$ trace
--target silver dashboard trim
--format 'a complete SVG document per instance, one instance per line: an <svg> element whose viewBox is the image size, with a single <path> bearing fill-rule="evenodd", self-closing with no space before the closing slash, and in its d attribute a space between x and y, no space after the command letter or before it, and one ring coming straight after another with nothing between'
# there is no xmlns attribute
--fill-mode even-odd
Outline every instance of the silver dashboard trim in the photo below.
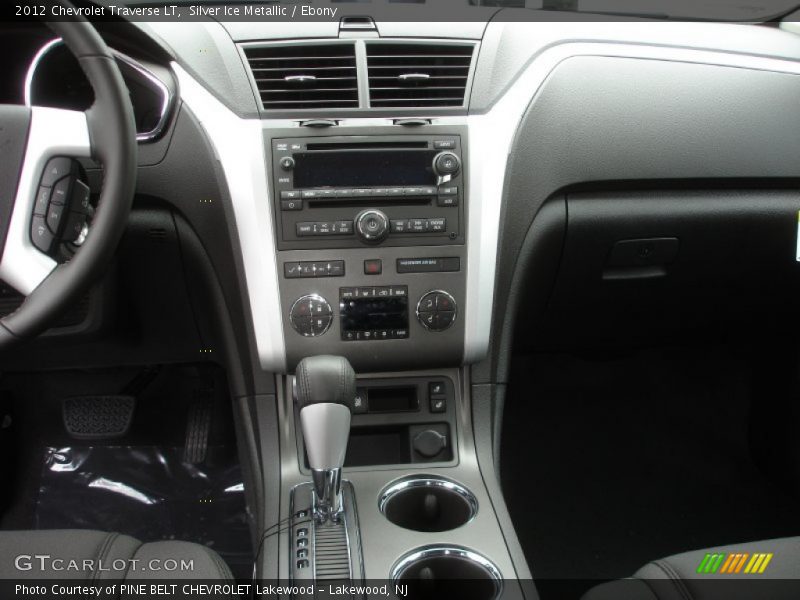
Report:
<svg viewBox="0 0 800 600"><path fill-rule="evenodd" d="M225 175L231 201L242 254L245 281L259 362L264 370L274 372L286 372L286 359L277 259L274 241L275 232L271 211L272 203L268 186L269 167L265 150L263 123L258 119L242 119L232 112L179 65L173 62L172 67L180 85L181 97L205 130Z"/></svg>
<svg viewBox="0 0 800 600"><path fill-rule="evenodd" d="M434 125L466 125L468 130L467 156L466 160L468 229L466 296L464 310L464 364L478 362L487 356L491 332L501 212L508 156L523 117L544 82L561 63L575 57L596 56L681 62L795 74L800 74L800 63L783 59L734 54L725 52L624 43L566 42L549 47L527 65L516 80L486 113L466 116L432 117ZM245 273L260 361L265 370L284 372L287 354L283 341L277 260L268 186L269 165L265 155L263 130L273 128L300 128L298 119L241 119L221 103L178 65L173 63L181 88L181 96L202 122L223 165L230 190L244 257ZM392 119L375 117L363 110L363 117L342 119L339 124L344 127L391 125ZM480 58L473 63L477 69Z"/></svg>
<svg viewBox="0 0 800 600"><path fill-rule="evenodd" d="M33 210L37 191L47 160L55 156L63 156L87 158L91 156L90 134L85 112L42 107L32 107L30 126L25 154L0 266L0 278L25 296L29 295L44 281L57 266L57 262L33 246L30 235Z"/></svg>
<svg viewBox="0 0 800 600"><path fill-rule="evenodd" d="M161 97L161 104L158 123L151 131L137 133L136 139L140 142L148 142L157 138L163 131L169 119L170 113L170 108L173 103L174 98L169 89L162 81L146 68L130 57L113 49L113 55L152 84L158 91ZM29 64L26 74L24 85L24 104L29 107L33 106L32 89L33 81L36 71L44 57L55 47L63 44L63 40L59 38L54 38L41 47Z"/></svg>

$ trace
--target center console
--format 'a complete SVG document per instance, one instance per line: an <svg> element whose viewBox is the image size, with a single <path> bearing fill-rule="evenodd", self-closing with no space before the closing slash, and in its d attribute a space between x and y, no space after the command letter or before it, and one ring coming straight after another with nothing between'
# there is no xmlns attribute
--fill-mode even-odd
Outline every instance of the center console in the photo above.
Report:
<svg viewBox="0 0 800 600"><path fill-rule="evenodd" d="M467 128L438 125L412 130L395 126L346 128L337 126L335 135L302 127L303 137L290 129L273 129L265 141L268 147L284 344L289 375L278 377L281 435L282 522L290 523L280 542L280 577L299 582L332 580L390 580L404 588L409 597L459 597L478 600L521 597L519 588L508 581L518 573L503 534L503 518L492 503L500 489L481 475L474 436L464 358L469 198L467 186ZM351 403L331 390L352 389ZM468 582L464 587L451 588L454 581Z"/></svg>
<svg viewBox="0 0 800 600"><path fill-rule="evenodd" d="M391 134L294 136L277 134L267 140L271 153L271 181L287 366L291 370L305 355L330 354L346 356L358 371L391 370L461 364L464 353L464 313L466 284L467 196L464 160L467 131L455 126L442 133L421 135L397 134L395 126Z"/></svg>

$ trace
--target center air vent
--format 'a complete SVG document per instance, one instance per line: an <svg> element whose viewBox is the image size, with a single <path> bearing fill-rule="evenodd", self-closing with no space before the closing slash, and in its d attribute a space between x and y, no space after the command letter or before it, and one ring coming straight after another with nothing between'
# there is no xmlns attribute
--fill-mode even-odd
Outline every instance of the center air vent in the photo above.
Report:
<svg viewBox="0 0 800 600"><path fill-rule="evenodd" d="M370 105L375 108L390 107L462 107L464 101L474 48L473 44L405 43L368 43L366 45L367 50Z"/></svg>
<svg viewBox="0 0 800 600"><path fill-rule="evenodd" d="M310 109L355 108L359 107L355 48L353 43L336 43L338 44L276 45L251 46L244 49L258 89L264 109Z"/></svg>

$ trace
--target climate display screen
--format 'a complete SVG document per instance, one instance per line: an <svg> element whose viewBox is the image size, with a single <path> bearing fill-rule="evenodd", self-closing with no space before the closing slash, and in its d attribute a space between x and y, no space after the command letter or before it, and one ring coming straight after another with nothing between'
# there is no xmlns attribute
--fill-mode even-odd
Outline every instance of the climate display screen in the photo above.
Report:
<svg viewBox="0 0 800 600"><path fill-rule="evenodd" d="M295 188L403 186L431 186L436 184L436 178L432 166L433 159L437 152L426 150L411 151L407 150L391 150L355 151L304 152L294 154L295 166L293 172Z"/></svg>
<svg viewBox="0 0 800 600"><path fill-rule="evenodd" d="M408 329L408 297L388 297L386 298L354 298L342 299L340 303L341 327L343 331L364 331Z"/></svg>

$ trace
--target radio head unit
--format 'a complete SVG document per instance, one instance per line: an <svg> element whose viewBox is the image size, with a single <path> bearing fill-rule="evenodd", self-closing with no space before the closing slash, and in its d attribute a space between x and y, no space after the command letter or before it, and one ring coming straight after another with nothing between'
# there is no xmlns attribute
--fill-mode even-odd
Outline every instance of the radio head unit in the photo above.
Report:
<svg viewBox="0 0 800 600"><path fill-rule="evenodd" d="M419 136L409 135L388 136L345 136L272 139L272 164L274 199L279 249L330 248L360 247L373 245L402 246L458 244L464 243L464 185L460 135Z"/></svg>

